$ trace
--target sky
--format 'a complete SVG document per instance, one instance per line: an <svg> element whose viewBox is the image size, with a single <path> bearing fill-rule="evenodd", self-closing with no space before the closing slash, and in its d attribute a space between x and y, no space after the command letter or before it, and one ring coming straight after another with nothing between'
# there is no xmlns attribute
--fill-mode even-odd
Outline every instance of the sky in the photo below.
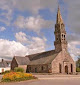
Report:
<svg viewBox="0 0 80 85"><path fill-rule="evenodd" d="M56 21L56 17L57 13L58 5L59 4L61 12L62 17L65 25L66 33L67 31L68 50L73 59L76 60L77 58L80 54L80 18L80 0L0 0L0 59L5 59L9 60L13 58L15 56L23 56L32 54L42 52L51 50L55 49L54 44L55 37L54 34L55 25Z"/></svg>

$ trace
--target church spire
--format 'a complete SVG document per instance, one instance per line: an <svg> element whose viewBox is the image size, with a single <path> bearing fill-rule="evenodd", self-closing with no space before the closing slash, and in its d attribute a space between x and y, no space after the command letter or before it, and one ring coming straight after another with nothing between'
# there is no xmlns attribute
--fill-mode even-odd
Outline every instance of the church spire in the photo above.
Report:
<svg viewBox="0 0 80 85"><path fill-rule="evenodd" d="M60 24L61 23L62 25L63 21L62 16L61 17L60 8L58 4L58 8L57 15L56 24Z"/></svg>
<svg viewBox="0 0 80 85"><path fill-rule="evenodd" d="M67 44L66 35L65 26L63 22L62 16L61 15L59 5L58 7L57 18L55 26L55 33L54 31L55 37L55 42L54 40L55 50L57 52L59 52L64 49L67 50Z"/></svg>

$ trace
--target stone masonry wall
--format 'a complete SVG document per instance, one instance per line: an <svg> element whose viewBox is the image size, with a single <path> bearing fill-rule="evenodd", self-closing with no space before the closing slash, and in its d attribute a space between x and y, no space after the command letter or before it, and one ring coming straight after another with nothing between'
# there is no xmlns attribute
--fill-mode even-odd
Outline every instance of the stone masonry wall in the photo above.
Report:
<svg viewBox="0 0 80 85"><path fill-rule="evenodd" d="M27 65L20 65L17 67L20 67L24 69L24 71L25 73L27 69Z"/></svg>
<svg viewBox="0 0 80 85"><path fill-rule="evenodd" d="M18 67L18 65L14 57L11 63L11 70L14 70L15 67Z"/></svg>
<svg viewBox="0 0 80 85"><path fill-rule="evenodd" d="M76 72L76 64L75 63L67 51L64 50L60 52L57 56L52 62L52 66L51 70L52 68L52 73L60 73L60 69L59 64L61 65L61 73L65 74L65 66L68 66L68 74L72 73L75 74ZM73 66L73 70L72 68L73 72L71 72L71 71L71 63Z"/></svg>
<svg viewBox="0 0 80 85"><path fill-rule="evenodd" d="M47 64L44 64L40 65L28 65L27 72L38 73L48 73L49 72L49 68Z"/></svg>

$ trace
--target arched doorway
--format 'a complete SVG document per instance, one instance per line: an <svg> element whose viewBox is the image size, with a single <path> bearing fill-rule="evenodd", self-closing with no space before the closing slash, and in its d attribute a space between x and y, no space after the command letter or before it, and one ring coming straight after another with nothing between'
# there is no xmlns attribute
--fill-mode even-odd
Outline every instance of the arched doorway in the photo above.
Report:
<svg viewBox="0 0 80 85"><path fill-rule="evenodd" d="M65 69L65 73L69 74L68 73L68 66L66 64Z"/></svg>
<svg viewBox="0 0 80 85"><path fill-rule="evenodd" d="M73 73L73 65L71 63L71 73Z"/></svg>

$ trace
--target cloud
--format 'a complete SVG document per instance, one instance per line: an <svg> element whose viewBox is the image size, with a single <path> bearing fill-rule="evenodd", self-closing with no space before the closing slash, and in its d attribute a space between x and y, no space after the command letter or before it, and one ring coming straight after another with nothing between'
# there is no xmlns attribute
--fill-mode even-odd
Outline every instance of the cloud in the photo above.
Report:
<svg viewBox="0 0 80 85"><path fill-rule="evenodd" d="M13 5L13 1L11 0L0 0L0 11L1 9L0 16L0 22L2 22L6 24L8 27L10 24L12 19L13 7L14 9Z"/></svg>
<svg viewBox="0 0 80 85"><path fill-rule="evenodd" d="M1 32L5 30L7 29L4 27L0 27L0 32Z"/></svg>
<svg viewBox="0 0 80 85"><path fill-rule="evenodd" d="M34 3L33 0L14 0L15 4L15 8L16 8L21 11L27 11L25 10L32 12L34 14L38 14L39 12L39 10L48 8L49 9L53 11L55 10L56 6L56 5L58 2L58 0L34 0Z"/></svg>
<svg viewBox="0 0 80 85"><path fill-rule="evenodd" d="M31 54L39 52L41 52L45 51L46 47L46 42L47 40L44 36L43 38L37 37L33 37L29 36L22 32L19 32L15 34L16 40L21 43L25 44L25 45L28 50L27 52L29 52L26 54Z"/></svg>
<svg viewBox="0 0 80 85"><path fill-rule="evenodd" d="M16 33L15 36L17 41L22 43L26 43L28 41L26 37L26 34L22 32L18 32L20 33Z"/></svg>
<svg viewBox="0 0 80 85"><path fill-rule="evenodd" d="M80 54L80 48L77 48L77 46L80 46L80 41L73 41L72 43L71 41L68 45L69 51L74 60L77 60L77 56L78 58Z"/></svg>
<svg viewBox="0 0 80 85"><path fill-rule="evenodd" d="M77 60L77 58L80 54L80 39L78 35L74 34L68 34L67 38L68 42L68 49L70 53L74 60Z"/></svg>
<svg viewBox="0 0 80 85"><path fill-rule="evenodd" d="M47 39L45 37L41 38L37 37L34 37L30 38L31 40L27 41L31 43L28 45L29 51L30 54L42 52L46 50L46 45L47 47L46 43Z"/></svg>
<svg viewBox="0 0 80 85"><path fill-rule="evenodd" d="M12 20L13 20L13 14L15 10L21 11L22 12L27 11L35 15L39 14L39 11L47 8L48 9L52 11L55 11L55 9L57 6L56 5L58 2L58 0L34 0L34 3L33 0L0 0L0 11L1 9L0 18L0 22L2 22L6 24L8 27L10 25Z"/></svg>
<svg viewBox="0 0 80 85"><path fill-rule="evenodd" d="M20 43L19 42L11 41L3 39L0 39L0 56L4 58L3 56L10 57L14 57L12 56L18 55L22 56L26 54L27 50L27 48Z"/></svg>
<svg viewBox="0 0 80 85"><path fill-rule="evenodd" d="M80 10L79 12L80 8L80 0L64 0L67 5L68 17L67 23L69 27L69 29L73 32L77 34L78 33L79 35L80 31Z"/></svg>
<svg viewBox="0 0 80 85"><path fill-rule="evenodd" d="M22 32L18 32L20 33L16 33L15 36L17 41L11 41L4 39L0 39L0 58L8 59L12 59L14 55L15 56L25 56L31 54L37 53L45 51L46 47L46 41L47 41L45 37L42 38L38 37L33 37L29 36ZM23 44L24 43L26 44Z"/></svg>
<svg viewBox="0 0 80 85"><path fill-rule="evenodd" d="M17 28L26 29L39 33L42 28L52 28L53 26L53 21L51 20L44 20L41 16L33 17L32 16L30 17L24 18L26 17L20 16L19 16L15 22L14 23L14 24Z"/></svg>

